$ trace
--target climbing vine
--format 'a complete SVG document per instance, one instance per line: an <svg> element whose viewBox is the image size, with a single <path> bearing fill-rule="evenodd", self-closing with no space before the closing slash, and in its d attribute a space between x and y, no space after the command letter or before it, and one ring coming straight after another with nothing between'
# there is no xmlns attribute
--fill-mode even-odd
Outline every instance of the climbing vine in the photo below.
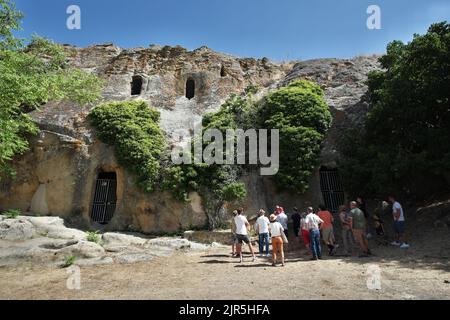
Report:
<svg viewBox="0 0 450 320"><path fill-rule="evenodd" d="M323 139L331 124L332 117L324 97L323 91L318 84L305 80L299 80L269 94L258 109L258 120L263 128L280 130L280 170L274 179L281 190L287 190L301 194L309 188L308 182L311 175L318 162Z"/></svg>
<svg viewBox="0 0 450 320"><path fill-rule="evenodd" d="M98 106L91 111L90 116L93 125L97 130L99 138L103 142L114 146L115 154L120 164L128 170L135 176L137 184L143 191L149 193L155 191L160 175L160 163L164 156L166 147L165 137L162 131L159 127L160 116L159 112L150 107L145 101L132 101L128 102L118 102L106 103Z"/></svg>
<svg viewBox="0 0 450 320"><path fill-rule="evenodd" d="M138 185L146 192L153 192L159 182L160 189L170 191L178 201L189 201L188 196L189 192L196 191L202 196L209 221L210 228L221 227L226 220L223 208L224 203L243 200L247 195L245 184L239 181L243 172L256 165L207 164L189 164L175 165L168 160L165 138L159 126L159 113L142 101L106 103L91 111L92 124L98 129L100 140L115 146L115 152L119 162L136 176ZM251 91L243 95L233 95L222 105L219 111L206 114L203 118L203 132L209 129L217 129L225 135L226 129L240 129L263 128L280 130L280 171L274 178L280 189L302 193L307 190L309 178L316 166L322 140L331 123L331 115L323 97L323 90L316 84L305 80L301 80L274 91L260 101L255 101ZM202 141L203 150L210 141ZM194 142L191 143L190 157L192 157Z"/></svg>

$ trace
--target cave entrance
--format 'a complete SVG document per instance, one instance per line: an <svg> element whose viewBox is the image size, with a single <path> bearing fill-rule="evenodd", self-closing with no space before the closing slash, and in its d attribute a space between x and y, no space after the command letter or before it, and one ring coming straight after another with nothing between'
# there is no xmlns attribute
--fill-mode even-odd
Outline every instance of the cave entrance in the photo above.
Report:
<svg viewBox="0 0 450 320"><path fill-rule="evenodd" d="M102 224L108 224L111 220L114 214L116 207L117 198L116 194L117 186L117 176L115 172L100 172L96 181L95 188L94 199L93 201L91 217L94 222Z"/></svg>
<svg viewBox="0 0 450 320"><path fill-rule="evenodd" d="M227 75L225 67L222 65L220 73L221 78L222 77L226 77Z"/></svg>
<svg viewBox="0 0 450 320"><path fill-rule="evenodd" d="M186 82L186 98L190 100L195 97L195 81L191 78L189 78Z"/></svg>
<svg viewBox="0 0 450 320"><path fill-rule="evenodd" d="M340 206L345 204L345 194L343 186L340 175L338 169L330 169L322 167L320 171L320 184L321 190L325 204L328 209L334 213L338 212Z"/></svg>
<svg viewBox="0 0 450 320"><path fill-rule="evenodd" d="M142 91L143 82L143 78L141 76L137 75L133 76L131 84L131 95L140 95Z"/></svg>

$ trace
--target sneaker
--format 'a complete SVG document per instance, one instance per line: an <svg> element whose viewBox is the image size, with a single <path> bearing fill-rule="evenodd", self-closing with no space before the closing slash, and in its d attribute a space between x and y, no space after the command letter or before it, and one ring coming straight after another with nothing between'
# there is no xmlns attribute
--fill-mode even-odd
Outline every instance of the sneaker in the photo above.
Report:
<svg viewBox="0 0 450 320"><path fill-rule="evenodd" d="M410 245L406 243L404 243L399 247L402 249L406 249L410 248Z"/></svg>
<svg viewBox="0 0 450 320"><path fill-rule="evenodd" d="M264 256L267 258L271 258L272 257L271 254L268 254Z"/></svg>
<svg viewBox="0 0 450 320"><path fill-rule="evenodd" d="M394 246L401 246L401 242L400 244L398 241L395 241L391 242L391 245Z"/></svg>
<svg viewBox="0 0 450 320"><path fill-rule="evenodd" d="M255 262L256 260L256 256L253 256L252 262Z"/></svg>

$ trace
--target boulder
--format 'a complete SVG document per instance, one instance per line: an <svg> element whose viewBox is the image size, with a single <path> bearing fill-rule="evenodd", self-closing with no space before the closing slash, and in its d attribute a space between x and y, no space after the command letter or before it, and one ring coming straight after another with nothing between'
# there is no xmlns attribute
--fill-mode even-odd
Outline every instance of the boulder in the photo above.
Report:
<svg viewBox="0 0 450 320"><path fill-rule="evenodd" d="M146 245L147 248L158 247L163 247L170 248L175 250L188 249L191 247L191 243L187 239L177 238L171 238L166 237L162 238L158 238L149 240L148 241Z"/></svg>
<svg viewBox="0 0 450 320"><path fill-rule="evenodd" d="M64 225L64 220L58 217L24 217L24 219L31 223L36 229L39 234L50 238L61 239L76 240L80 241L82 240L86 240L86 233L82 231L76 229L68 228Z"/></svg>
<svg viewBox="0 0 450 320"><path fill-rule="evenodd" d="M82 241L78 242L78 243L68 247L66 247L56 252L55 255L60 256L68 257L69 256L74 256L78 258L97 258L104 257L106 253L104 248L98 244L92 242Z"/></svg>
<svg viewBox="0 0 450 320"><path fill-rule="evenodd" d="M124 264L128 264L142 262L153 260L155 256L151 254L147 253L124 253L126 254L121 254L116 256L114 260L118 263Z"/></svg>
<svg viewBox="0 0 450 320"><path fill-rule="evenodd" d="M100 257L102 258L83 259L77 259L74 263L74 265L81 266L88 266L105 265L109 265L114 263L114 262L113 258L109 257Z"/></svg>
<svg viewBox="0 0 450 320"><path fill-rule="evenodd" d="M103 246L108 247L112 247L135 246L143 246L147 243L147 239L131 235L120 233L106 233L102 235Z"/></svg>
<svg viewBox="0 0 450 320"><path fill-rule="evenodd" d="M22 241L30 239L34 237L36 233L36 228L30 222L20 218L18 219L5 219L0 222L0 240L18 241Z"/></svg>

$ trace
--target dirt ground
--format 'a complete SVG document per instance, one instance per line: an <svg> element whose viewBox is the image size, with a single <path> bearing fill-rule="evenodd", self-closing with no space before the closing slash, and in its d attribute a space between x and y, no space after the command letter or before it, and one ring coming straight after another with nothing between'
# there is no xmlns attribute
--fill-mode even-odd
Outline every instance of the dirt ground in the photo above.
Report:
<svg viewBox="0 0 450 320"><path fill-rule="evenodd" d="M310 261L309 257L297 250L292 249L288 256L286 267L272 267L267 259L259 259L254 263L248 255L243 264L230 257L228 248L217 248L204 251L178 252L170 258L159 258L149 262L125 265L117 264L113 265L81 267L81 290L68 290L66 283L69 275L65 269L51 268L34 265L0 268L0 299L187 299L265 299L441 299L450 299L450 242L448 228L434 234L433 241L421 241L419 235L412 244L412 248L408 250L387 246L378 246L372 242L374 257L368 258L348 257L326 257L321 261ZM368 289L367 282L379 269L382 289Z"/></svg>

